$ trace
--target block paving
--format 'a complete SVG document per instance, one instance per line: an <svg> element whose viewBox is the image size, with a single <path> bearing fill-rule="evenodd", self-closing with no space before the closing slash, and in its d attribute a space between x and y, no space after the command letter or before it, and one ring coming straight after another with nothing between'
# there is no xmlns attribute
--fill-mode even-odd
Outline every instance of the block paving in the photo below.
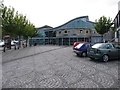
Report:
<svg viewBox="0 0 120 90"><path fill-rule="evenodd" d="M72 47L56 46L49 46L45 45L47 46L40 46L30 47L18 50L13 50L2 53L2 88L119 88L118 80L119 78L118 70L120 62L117 60L110 60L110 61L106 63L104 62L91 60L87 57L77 57L72 51Z"/></svg>

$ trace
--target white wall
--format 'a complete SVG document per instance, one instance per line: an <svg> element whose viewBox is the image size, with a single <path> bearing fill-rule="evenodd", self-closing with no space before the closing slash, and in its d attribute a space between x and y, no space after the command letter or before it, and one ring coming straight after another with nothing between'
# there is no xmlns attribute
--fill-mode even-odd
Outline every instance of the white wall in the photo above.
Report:
<svg viewBox="0 0 120 90"><path fill-rule="evenodd" d="M120 0L118 3L118 12L120 9Z"/></svg>

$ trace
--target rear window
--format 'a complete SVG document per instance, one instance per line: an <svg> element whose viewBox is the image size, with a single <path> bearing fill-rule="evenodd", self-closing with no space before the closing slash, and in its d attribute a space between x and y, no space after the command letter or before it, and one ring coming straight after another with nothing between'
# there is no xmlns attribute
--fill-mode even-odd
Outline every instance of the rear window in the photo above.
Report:
<svg viewBox="0 0 120 90"><path fill-rule="evenodd" d="M80 43L74 48L79 48L85 43Z"/></svg>
<svg viewBox="0 0 120 90"><path fill-rule="evenodd" d="M93 45L92 48L100 48L104 45L101 43L100 43Z"/></svg>

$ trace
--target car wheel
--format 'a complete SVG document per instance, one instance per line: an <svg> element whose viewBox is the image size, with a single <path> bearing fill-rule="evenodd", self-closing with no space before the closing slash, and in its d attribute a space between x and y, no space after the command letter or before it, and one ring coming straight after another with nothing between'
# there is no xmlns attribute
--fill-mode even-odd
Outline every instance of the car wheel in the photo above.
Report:
<svg viewBox="0 0 120 90"><path fill-rule="evenodd" d="M84 51L81 55L81 56L86 57L87 55L86 51L85 53Z"/></svg>
<svg viewBox="0 0 120 90"><path fill-rule="evenodd" d="M103 59L104 62L107 62L109 60L109 56L107 55L103 55L102 59Z"/></svg>
<svg viewBox="0 0 120 90"><path fill-rule="evenodd" d="M94 58L90 57L90 60L96 60Z"/></svg>
<svg viewBox="0 0 120 90"><path fill-rule="evenodd" d="M81 56L77 53L76 54L77 56Z"/></svg>

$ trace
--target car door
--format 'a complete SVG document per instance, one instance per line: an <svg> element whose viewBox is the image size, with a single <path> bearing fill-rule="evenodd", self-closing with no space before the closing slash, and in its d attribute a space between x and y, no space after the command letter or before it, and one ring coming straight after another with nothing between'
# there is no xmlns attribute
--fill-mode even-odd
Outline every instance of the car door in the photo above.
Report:
<svg viewBox="0 0 120 90"><path fill-rule="evenodd" d="M118 58L120 61L120 46L118 49Z"/></svg>
<svg viewBox="0 0 120 90"><path fill-rule="evenodd" d="M117 52L116 48L114 48L112 44L106 44L106 47L105 45L107 52L106 54L108 54L110 58L116 58L118 53Z"/></svg>
<svg viewBox="0 0 120 90"><path fill-rule="evenodd" d="M115 48L115 53L116 55L115 54L116 58L120 58L120 45L116 44L113 44L114 50Z"/></svg>
<svg viewBox="0 0 120 90"><path fill-rule="evenodd" d="M87 49L90 48L90 43L86 43L84 47L84 51L85 51L89 50Z"/></svg>
<svg viewBox="0 0 120 90"><path fill-rule="evenodd" d="M119 58L120 60L120 47L116 49L117 53L117 58Z"/></svg>

